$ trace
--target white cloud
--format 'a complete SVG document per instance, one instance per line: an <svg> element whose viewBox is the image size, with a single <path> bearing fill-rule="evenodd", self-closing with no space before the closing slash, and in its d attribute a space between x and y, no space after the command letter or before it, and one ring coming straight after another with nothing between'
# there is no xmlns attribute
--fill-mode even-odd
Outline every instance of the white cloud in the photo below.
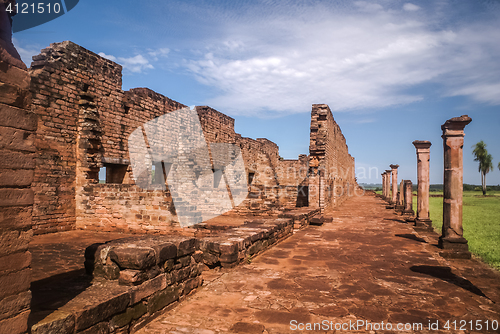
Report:
<svg viewBox="0 0 500 334"><path fill-rule="evenodd" d="M98 55L109 60L116 62L117 60L117 58L111 55L106 55L105 53L101 52L99 52Z"/></svg>
<svg viewBox="0 0 500 334"><path fill-rule="evenodd" d="M411 3L406 3L403 5L403 9L406 11L417 11L421 8L420 7Z"/></svg>
<svg viewBox="0 0 500 334"><path fill-rule="evenodd" d="M147 69L152 69L155 67L142 55L138 55L131 57L116 57L112 55L108 55L102 52L97 54L102 57L118 63L122 65L124 69L129 71L133 73L140 73Z"/></svg>
<svg viewBox="0 0 500 334"><path fill-rule="evenodd" d="M497 92L500 81L500 46L496 45L500 30L500 24L489 22L454 21L454 25L446 26L441 24L441 17L432 15L432 9L425 10L408 2L402 9L359 1L355 3L355 9L326 10L322 7L303 8L301 14L288 15L285 8L277 15L227 20L224 34L207 45L203 56L186 60L185 65L196 77L199 82L219 89L220 94L207 101L208 104L232 114L251 114L268 115L271 109L276 115L309 111L312 103L328 103L333 111L388 107L422 100L426 96L412 91L415 86L428 83L439 83L445 96L466 95L480 102L500 104Z"/></svg>
<svg viewBox="0 0 500 334"><path fill-rule="evenodd" d="M160 48L155 50L151 49L148 50L148 55L152 57L156 61L160 59L158 58L166 58L170 52L170 49L166 48Z"/></svg>
<svg viewBox="0 0 500 334"><path fill-rule="evenodd" d="M27 67L30 67L30 65L32 61L32 57L39 54L41 50L41 48L35 45L23 45L15 38L13 38L12 41L18 52L21 57L22 61L25 63Z"/></svg>

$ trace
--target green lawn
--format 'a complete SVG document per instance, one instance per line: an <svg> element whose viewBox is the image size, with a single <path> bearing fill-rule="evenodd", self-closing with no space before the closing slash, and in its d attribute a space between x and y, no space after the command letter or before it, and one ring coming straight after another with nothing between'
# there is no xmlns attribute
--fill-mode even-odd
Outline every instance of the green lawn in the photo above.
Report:
<svg viewBox="0 0 500 334"><path fill-rule="evenodd" d="M480 191L465 191L463 199L463 222L464 236L468 241L470 251L481 258L487 263L500 270L500 192L496 191L489 191L485 198ZM439 197L431 197L429 200L429 210L430 218L436 231L441 235L442 219L442 211L443 199ZM414 196L414 208L416 211L416 196ZM431 192L431 195L440 193Z"/></svg>

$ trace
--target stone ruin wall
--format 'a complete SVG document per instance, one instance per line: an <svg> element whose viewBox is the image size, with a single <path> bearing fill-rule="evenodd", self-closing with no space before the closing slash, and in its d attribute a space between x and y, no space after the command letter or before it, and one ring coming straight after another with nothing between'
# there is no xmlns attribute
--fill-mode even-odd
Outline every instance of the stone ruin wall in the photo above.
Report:
<svg viewBox="0 0 500 334"><path fill-rule="evenodd" d="M332 113L327 104L314 104L312 108L311 115L310 149L309 164L310 168L309 187L309 205L313 207L318 207L323 210L333 208L341 204L353 192L356 185L354 159L348 152L346 141L339 126L335 121Z"/></svg>
<svg viewBox="0 0 500 334"><path fill-rule="evenodd" d="M121 88L121 66L71 42L54 43L35 57L30 70L32 78L33 111L39 116L39 128L35 141L37 151L37 166L33 185L35 193L33 217L33 227L36 234L53 232L78 228L85 229L137 232L160 232L180 230L171 196L168 189L149 187L145 189L137 186L131 176L132 172L128 150L128 137L136 129L146 122L186 106L146 88L136 88L124 92ZM281 208L294 208L297 204L298 186L306 184L304 173L283 173L283 169L307 170L307 159L293 160L280 160L277 145L269 140L245 138L234 132L234 119L208 107L196 107L207 143L227 142L238 145L241 149L248 177L252 174L248 198L236 208L235 212L246 214L272 213ZM106 167L108 184L99 184L98 175L101 167ZM303 199L298 202L300 207L308 203Z"/></svg>
<svg viewBox="0 0 500 334"><path fill-rule="evenodd" d="M11 42L11 30L7 15L2 6L0 10L0 288L0 333L18 334L27 332L27 324L30 311L31 294L30 290L31 276L31 254L28 250L28 246L33 234L31 217L33 202L33 193L31 186L35 165L35 155L34 138L37 125L36 116L30 112L31 99L29 90L30 84L30 77L26 67L20 58Z"/></svg>

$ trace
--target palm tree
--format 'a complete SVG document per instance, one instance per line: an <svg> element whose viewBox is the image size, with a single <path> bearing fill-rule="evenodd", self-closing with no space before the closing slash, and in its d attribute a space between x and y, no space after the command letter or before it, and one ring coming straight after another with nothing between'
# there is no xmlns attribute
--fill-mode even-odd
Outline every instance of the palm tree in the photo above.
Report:
<svg viewBox="0 0 500 334"><path fill-rule="evenodd" d="M487 146L483 141L479 141L474 147L473 154L475 156L474 161L479 161L479 167L478 169L481 174L481 179L483 195L487 194L486 193L486 174L490 172L493 168L492 157L490 153L489 155L485 147Z"/></svg>

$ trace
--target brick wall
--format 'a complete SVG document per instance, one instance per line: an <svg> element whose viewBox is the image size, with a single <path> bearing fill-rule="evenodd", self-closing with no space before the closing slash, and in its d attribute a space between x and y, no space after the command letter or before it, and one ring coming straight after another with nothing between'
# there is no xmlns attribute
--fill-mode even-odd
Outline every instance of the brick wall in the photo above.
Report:
<svg viewBox="0 0 500 334"><path fill-rule="evenodd" d="M31 254L28 250L28 245L32 236L31 219L33 200L33 193L31 186L35 164L34 136L37 124L36 118L29 110L31 101L29 92L30 76L11 42L11 33L9 21L6 12L0 7L0 333L18 334L27 332L27 321L30 311L31 292L29 291L31 280ZM5 6L0 1L0 6Z"/></svg>
<svg viewBox="0 0 500 334"><path fill-rule="evenodd" d="M310 168L309 187L309 205L313 207L318 207L322 209L326 209L338 206L351 194L356 183L355 178L355 170L354 159L348 152L346 141L339 126L335 121L328 105L324 104L313 104L311 114L310 150L309 163Z"/></svg>
<svg viewBox="0 0 500 334"><path fill-rule="evenodd" d="M234 131L234 119L206 106L196 107L198 116L196 122L188 122L182 112L173 112L187 107L147 88L137 88L124 92L121 88L121 66L69 41L52 44L35 57L30 70L32 78L33 110L39 117L39 127L35 142L37 150L37 166L34 183L35 196L34 219L35 233L44 233L77 228L106 230L153 231L160 232L178 228L179 213L173 208L172 196L179 201L183 199L171 194L168 187L161 186L151 176L153 168L166 168L167 159L179 153L179 136L194 140L199 137L197 127L202 129L203 144L199 152L191 152L189 159L205 162L213 167L193 171L202 175L176 175L187 180L203 179L201 188L211 189L211 196L196 195L185 203L194 207L193 213L211 211L214 216L224 211L217 208L221 202L228 200L226 187L215 187L216 158L210 147L210 143L230 143L240 148L249 184L249 197L234 210L241 213L258 213L296 205L299 185L304 179L284 177L281 185L278 174L281 167L286 169L292 165L303 166L307 160L281 163L277 144L263 138L255 139L243 138ZM113 185L99 185L98 176L101 167L106 167L107 181ZM137 134L138 141L128 142L130 134ZM192 221L211 217L200 213ZM147 166L140 171L131 167L138 165Z"/></svg>

